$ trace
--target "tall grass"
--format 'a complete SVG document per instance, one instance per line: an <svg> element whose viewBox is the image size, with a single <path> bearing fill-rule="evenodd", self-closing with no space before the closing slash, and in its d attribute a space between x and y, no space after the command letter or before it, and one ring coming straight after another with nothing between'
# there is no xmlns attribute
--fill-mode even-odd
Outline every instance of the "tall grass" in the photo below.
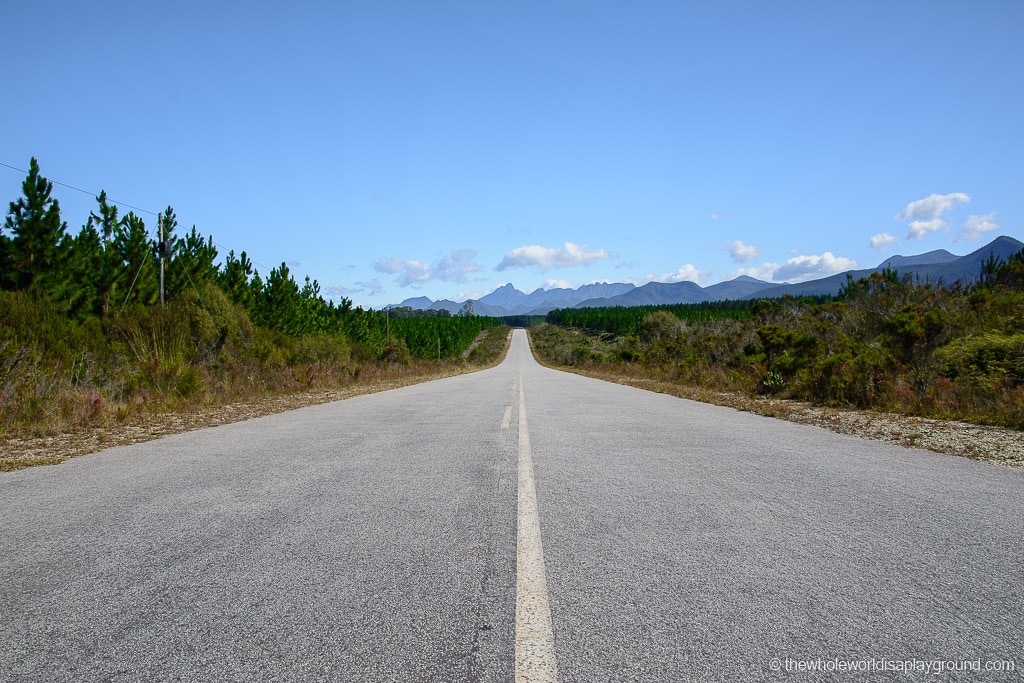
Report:
<svg viewBox="0 0 1024 683"><path fill-rule="evenodd" d="M123 421L140 412L163 412L281 393L341 387L350 384L438 370L442 365L459 366L467 363L462 357L441 362L411 358L407 349L400 360L348 341L343 333L318 333L295 337L252 325L244 309L230 302L218 288L211 286L187 293L163 306L129 308L114 312L106 319L88 318L79 323L58 303L23 292L0 291L0 436L44 436ZM483 363L494 359L494 343L479 345L468 362ZM507 327L490 328L482 337L502 339Z"/></svg>

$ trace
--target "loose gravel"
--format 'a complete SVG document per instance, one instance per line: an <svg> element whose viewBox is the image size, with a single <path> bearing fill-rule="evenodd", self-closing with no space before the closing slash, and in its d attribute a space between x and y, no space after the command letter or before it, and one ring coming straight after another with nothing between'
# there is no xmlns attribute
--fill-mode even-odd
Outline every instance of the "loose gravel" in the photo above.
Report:
<svg viewBox="0 0 1024 683"><path fill-rule="evenodd" d="M746 396L738 393L716 392L675 385L663 381L594 373L597 378L668 394L819 427L839 433L887 442L910 448L920 448L942 453L969 458L1011 468L1024 469L1024 433L1016 430L957 421L933 419L883 412L823 407L797 401Z"/></svg>

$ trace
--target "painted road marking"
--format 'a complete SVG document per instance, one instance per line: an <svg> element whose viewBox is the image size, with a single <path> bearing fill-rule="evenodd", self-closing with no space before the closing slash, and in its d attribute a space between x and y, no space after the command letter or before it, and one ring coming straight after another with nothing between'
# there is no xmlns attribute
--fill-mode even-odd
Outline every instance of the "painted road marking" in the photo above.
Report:
<svg viewBox="0 0 1024 683"><path fill-rule="evenodd" d="M519 381L519 426L517 566L516 638L515 648L516 652L515 679L517 683L529 681L557 681L557 670L547 589L531 449L527 424L524 387L521 375Z"/></svg>
<svg viewBox="0 0 1024 683"><path fill-rule="evenodd" d="M513 408L511 405L507 406L505 411L501 425L501 428L503 431L509 429L511 423L511 419Z"/></svg>

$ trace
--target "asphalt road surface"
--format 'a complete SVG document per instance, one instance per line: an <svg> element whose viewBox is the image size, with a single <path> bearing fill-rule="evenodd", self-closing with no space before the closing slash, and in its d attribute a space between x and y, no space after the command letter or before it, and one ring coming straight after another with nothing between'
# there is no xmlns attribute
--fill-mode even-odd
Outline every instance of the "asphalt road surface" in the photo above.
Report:
<svg viewBox="0 0 1024 683"><path fill-rule="evenodd" d="M532 360L523 331L517 330L506 362L490 370L104 451L59 464L0 475L0 680L199 680L484 681L929 680L1024 680L1024 473L956 458L874 442L545 369Z"/></svg>

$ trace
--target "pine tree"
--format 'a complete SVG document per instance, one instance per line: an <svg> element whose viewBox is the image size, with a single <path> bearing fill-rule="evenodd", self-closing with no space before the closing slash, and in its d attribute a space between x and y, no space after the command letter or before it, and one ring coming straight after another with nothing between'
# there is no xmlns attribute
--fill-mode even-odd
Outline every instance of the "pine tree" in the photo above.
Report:
<svg viewBox="0 0 1024 683"><path fill-rule="evenodd" d="M44 281L51 277L59 277L66 263L69 243L65 238L67 224L61 220L59 204L52 196L52 183L40 174L38 161L33 157L30 162L30 170L22 186L24 195L15 202L10 203L4 226L11 236L4 246L6 262L2 275L4 279L3 286L14 289L26 289L38 282L44 289L50 285Z"/></svg>
<svg viewBox="0 0 1024 683"><path fill-rule="evenodd" d="M153 256L155 244L149 238L143 220L130 211L120 222L114 236L113 247L118 256L119 264L116 281L117 297L114 303L121 307L129 303L150 304L155 303L159 297L159 286L157 269Z"/></svg>
<svg viewBox="0 0 1024 683"><path fill-rule="evenodd" d="M165 264L167 269L166 282L166 294L168 299L174 298L187 289L198 287L202 283L213 279L217 269L214 264L218 253L211 237L204 239L193 225L192 232L177 240L169 262Z"/></svg>
<svg viewBox="0 0 1024 683"><path fill-rule="evenodd" d="M89 221L72 241L67 267L69 277L74 286L67 288L66 296L70 311L80 318L102 313L102 298L105 251L99 233Z"/></svg>
<svg viewBox="0 0 1024 683"><path fill-rule="evenodd" d="M268 327L279 330L291 336L298 336L309 331L304 314L303 295L285 263L278 268L272 269L257 300L257 320Z"/></svg>
<svg viewBox="0 0 1024 683"><path fill-rule="evenodd" d="M96 198L99 205L99 214L91 212L87 225L90 226L99 226L98 233L101 237L104 244L109 243L117 229L118 223L118 206L108 204L107 196L105 191L102 191Z"/></svg>
<svg viewBox="0 0 1024 683"><path fill-rule="evenodd" d="M98 258L93 255L85 257L76 256L76 260L80 262L86 260L88 264L90 279L95 289L94 313L105 317L109 314L111 303L116 297L119 273L123 266L120 256L114 246L113 241L119 232L118 206L109 204L105 190L96 197L99 213L92 212L77 240L98 251ZM79 249L80 244L76 243L75 250Z"/></svg>
<svg viewBox="0 0 1024 683"><path fill-rule="evenodd" d="M232 249L226 257L224 265L216 274L216 282L232 301L244 307L247 311L252 312L254 301L253 290L249 283L254 273L253 266L244 250L238 258Z"/></svg>

